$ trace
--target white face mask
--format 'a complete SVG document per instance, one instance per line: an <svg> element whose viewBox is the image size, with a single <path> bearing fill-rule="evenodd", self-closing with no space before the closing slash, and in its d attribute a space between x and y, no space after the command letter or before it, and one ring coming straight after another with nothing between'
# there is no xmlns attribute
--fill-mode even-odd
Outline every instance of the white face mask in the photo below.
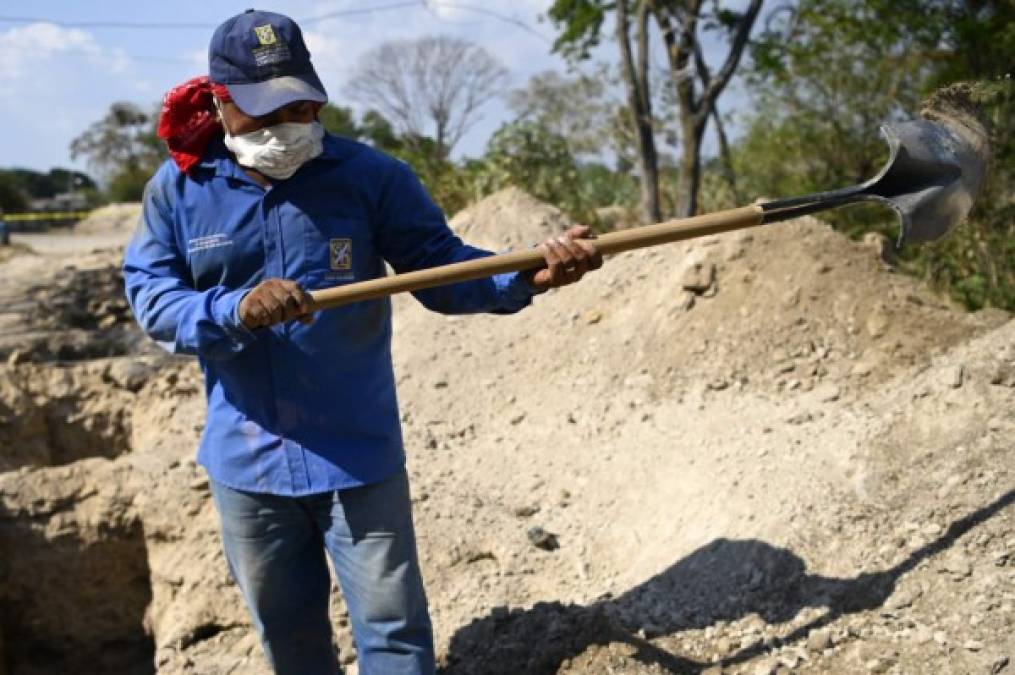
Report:
<svg viewBox="0 0 1015 675"><path fill-rule="evenodd" d="M239 164L254 169L271 178L281 180L289 178L306 162L321 154L323 147L324 128L317 120L311 123L283 123L263 128L253 132L233 136L226 131L224 142L227 148L234 153Z"/></svg>

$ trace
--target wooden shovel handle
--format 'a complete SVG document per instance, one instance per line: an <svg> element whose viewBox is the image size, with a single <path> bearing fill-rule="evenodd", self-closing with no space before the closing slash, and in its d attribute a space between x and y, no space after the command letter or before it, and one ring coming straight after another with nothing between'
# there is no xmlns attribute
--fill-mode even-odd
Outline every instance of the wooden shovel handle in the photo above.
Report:
<svg viewBox="0 0 1015 675"><path fill-rule="evenodd" d="M544 267L544 258L537 249L527 249L448 265L319 290L311 291L315 310L331 308L355 302L491 276L503 273ZM608 233L593 240L597 248L604 256L647 247L761 225L763 212L760 206L752 205L729 210Z"/></svg>

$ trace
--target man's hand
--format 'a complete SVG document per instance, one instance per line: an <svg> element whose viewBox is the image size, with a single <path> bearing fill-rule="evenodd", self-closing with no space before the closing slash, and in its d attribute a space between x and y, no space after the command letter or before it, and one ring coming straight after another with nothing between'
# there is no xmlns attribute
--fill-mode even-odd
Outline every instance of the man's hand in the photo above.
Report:
<svg viewBox="0 0 1015 675"><path fill-rule="evenodd" d="M311 312L312 298L298 283L290 280L272 278L263 281L244 296L239 305L239 317L244 326L251 330L289 321L296 319L305 324L312 324L315 318Z"/></svg>
<svg viewBox="0 0 1015 675"><path fill-rule="evenodd" d="M525 272L530 285L540 289L547 289L571 284L581 279L587 271L601 268L603 260L593 241L595 236L589 227L579 225L571 228L560 236L552 237L538 246L546 262L546 267Z"/></svg>

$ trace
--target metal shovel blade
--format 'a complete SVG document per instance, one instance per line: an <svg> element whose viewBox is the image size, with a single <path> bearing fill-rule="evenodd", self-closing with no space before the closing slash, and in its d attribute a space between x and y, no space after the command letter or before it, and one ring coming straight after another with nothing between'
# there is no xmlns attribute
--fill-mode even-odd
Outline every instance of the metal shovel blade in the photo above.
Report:
<svg viewBox="0 0 1015 675"><path fill-rule="evenodd" d="M905 242L926 242L942 238L966 218L983 184L986 169L985 144L958 129L941 123L924 120L916 120L896 125L882 126L881 131L890 148L889 160L880 173L863 185L862 198L884 202L893 208L900 220L899 247Z"/></svg>
<svg viewBox="0 0 1015 675"><path fill-rule="evenodd" d="M906 242L925 242L939 239L956 227L966 218L983 184L989 151L985 131L957 123L951 124L921 119L880 128L889 146L889 160L876 176L862 184L841 189L763 203L764 222L776 222L863 201L877 201L889 205L898 215L900 222L899 248Z"/></svg>

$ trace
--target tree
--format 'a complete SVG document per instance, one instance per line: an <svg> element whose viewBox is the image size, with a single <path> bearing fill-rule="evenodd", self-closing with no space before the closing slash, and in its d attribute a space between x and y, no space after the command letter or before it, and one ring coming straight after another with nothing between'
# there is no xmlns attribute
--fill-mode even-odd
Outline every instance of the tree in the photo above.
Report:
<svg viewBox="0 0 1015 675"><path fill-rule="evenodd" d="M668 78L678 105L681 147L678 192L676 202L677 215L688 216L696 212L701 178L701 145L710 119L721 122L716 109L718 99L736 71L761 7L762 0L749 0L746 9L740 12L727 8L718 0L707 3L703 0L556 0L547 14L561 30L554 48L574 58L586 58L599 41L599 35L608 12L614 12L617 44L619 48L633 127L636 131L642 186L642 208L647 219L659 220L658 179L658 156L653 135L652 94L649 73L650 35L649 18L653 19L665 47L668 65ZM714 74L704 55L703 42L707 33L719 34L727 43L726 55ZM634 49L629 37L634 30Z"/></svg>
<svg viewBox="0 0 1015 675"><path fill-rule="evenodd" d="M435 142L434 151L442 158L448 157L452 149L477 119L478 109L492 96L498 94L506 82L507 72L492 55L480 46L462 39L445 36L435 36L386 42L366 52L359 61L355 73L347 85L347 92L352 99L378 111L397 126L402 135L409 139L432 138Z"/></svg>
<svg viewBox="0 0 1015 675"><path fill-rule="evenodd" d="M326 131L332 134L352 139L360 139L362 131L356 122L353 110L347 107L341 107L330 104L325 104L318 113L318 119Z"/></svg>
<svg viewBox="0 0 1015 675"><path fill-rule="evenodd" d="M27 200L16 180L8 172L0 172L0 212L16 212L23 211L27 206Z"/></svg>
<svg viewBox="0 0 1015 675"><path fill-rule="evenodd" d="M587 59L591 49L598 45L600 33L608 10L613 9L616 13L616 38L621 57L621 71L627 97L627 112L635 143L640 189L640 207L644 220L657 223L661 218L659 192L658 159L654 130L655 124L652 112L652 94L649 76L649 15L650 3L646 0L634 0L636 15L634 22L636 48L632 50L630 12L632 3L628 0L618 0L612 3L601 0L556 0L548 12L548 17L562 30L553 48L573 59Z"/></svg>
<svg viewBox="0 0 1015 675"><path fill-rule="evenodd" d="M612 117L615 107L607 88L609 74L603 66L593 75L580 74L568 77L556 71L545 71L532 76L524 87L512 91L508 96L508 105L518 119L531 122L566 140L572 153L577 156L598 156L611 145Z"/></svg>
<svg viewBox="0 0 1015 675"><path fill-rule="evenodd" d="M565 138L532 121L516 121L504 125L491 137L484 160L484 168L481 179L483 192L492 192L510 185L516 186L540 199L557 205L575 215L582 213L587 204L583 203L581 187L576 163Z"/></svg>
<svg viewBox="0 0 1015 675"><path fill-rule="evenodd" d="M907 248L901 255L900 268L921 275L971 308L992 305L1015 309L1015 170L1015 100L1010 81L994 79L1015 61L1015 6L1000 0L801 0L770 17L765 31L756 39L748 83L755 96L747 132L733 153L742 178L758 194L772 196L799 194L861 182L876 173L886 154L877 129L882 124L917 116L921 100L935 88L959 80L984 80L971 89L994 124L994 159L986 188L968 222L948 238L930 245ZM830 212L824 217L850 234L881 226L887 234L894 230L894 219L874 207Z"/></svg>
<svg viewBox="0 0 1015 675"><path fill-rule="evenodd" d="M630 23L628 11L628 0L616 0L616 34L621 53L621 64L631 118L637 143L641 186L641 209L648 222L659 222L662 218L659 200L658 154L656 150L652 109L652 96L649 77L649 26L648 22L650 3L646 0L641 0L637 5L635 24L636 54L632 53L630 38Z"/></svg>
<svg viewBox="0 0 1015 675"><path fill-rule="evenodd" d="M60 168L54 168L45 173L25 168L14 168L12 169L0 169L0 175L28 199L40 199L51 198L57 194L80 190L91 191L96 189L95 183L88 175L78 171Z"/></svg>
<svg viewBox="0 0 1015 675"><path fill-rule="evenodd" d="M682 148L679 170L680 185L676 208L678 216L690 216L696 212L701 179L701 145L710 118L715 119L723 145L725 140L716 106L718 99L730 81L739 64L750 34L761 8L762 0L750 0L745 11L737 12L725 8L716 0L710 13L704 9L704 0L672 0L651 3L666 49L672 85L678 98ZM725 57L716 74L712 74L704 56L703 34L710 31L721 33L729 43ZM687 77L688 70L697 76Z"/></svg>
<svg viewBox="0 0 1015 675"><path fill-rule="evenodd" d="M157 115L147 113L135 104L122 102L113 103L105 116L92 124L80 135L73 140L70 147L72 160L83 156L94 170L108 181L112 189L112 197L118 200L139 200L142 195L144 184L168 155L165 145L156 135Z"/></svg>

